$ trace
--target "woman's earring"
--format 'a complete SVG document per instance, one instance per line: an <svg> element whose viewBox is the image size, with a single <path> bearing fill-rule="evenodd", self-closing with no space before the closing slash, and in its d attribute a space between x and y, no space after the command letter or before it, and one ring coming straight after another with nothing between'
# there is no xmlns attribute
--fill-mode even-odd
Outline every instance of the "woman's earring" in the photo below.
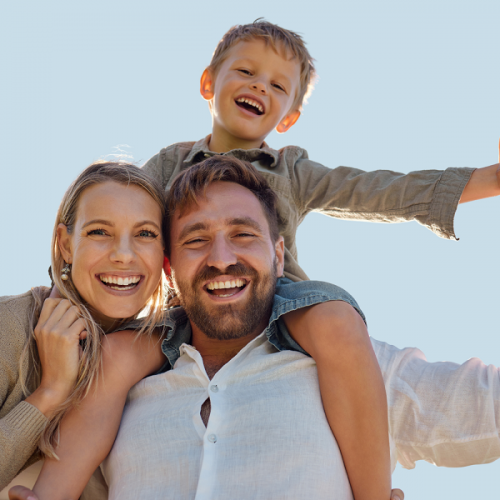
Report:
<svg viewBox="0 0 500 500"><path fill-rule="evenodd" d="M71 269L70 265L66 263L62 270L61 271L61 279L64 281L68 280Z"/></svg>

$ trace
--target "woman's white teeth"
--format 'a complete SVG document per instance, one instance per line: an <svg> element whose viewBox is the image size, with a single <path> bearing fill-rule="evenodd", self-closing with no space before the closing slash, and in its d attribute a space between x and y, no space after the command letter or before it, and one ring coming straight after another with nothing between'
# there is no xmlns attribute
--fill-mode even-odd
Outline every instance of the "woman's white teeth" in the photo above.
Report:
<svg viewBox="0 0 500 500"><path fill-rule="evenodd" d="M140 280L140 276L130 276L126 277L112 276L107 276L101 275L100 277L101 281L107 284L111 284L123 286L133 285L137 284Z"/></svg>
<svg viewBox="0 0 500 500"><path fill-rule="evenodd" d="M244 286L245 284L245 280L241 279L235 279L237 280L233 280L222 282L210 282L207 286L208 290L221 289L226 289L238 287L238 288Z"/></svg>
<svg viewBox="0 0 500 500"><path fill-rule="evenodd" d="M243 98L238 98L236 101L241 103L244 102L256 108L262 113L264 111L262 106L257 102L247 98L245 98L241 97Z"/></svg>

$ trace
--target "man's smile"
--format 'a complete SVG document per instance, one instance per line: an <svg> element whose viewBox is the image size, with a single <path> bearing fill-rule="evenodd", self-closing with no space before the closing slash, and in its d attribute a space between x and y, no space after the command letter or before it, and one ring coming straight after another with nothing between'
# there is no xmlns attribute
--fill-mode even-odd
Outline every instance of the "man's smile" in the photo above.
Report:
<svg viewBox="0 0 500 500"><path fill-rule="evenodd" d="M249 282L249 280L244 278L226 277L221 277L220 279L214 280L209 281L204 287L208 294L220 298L224 298L233 297L237 295L244 290Z"/></svg>

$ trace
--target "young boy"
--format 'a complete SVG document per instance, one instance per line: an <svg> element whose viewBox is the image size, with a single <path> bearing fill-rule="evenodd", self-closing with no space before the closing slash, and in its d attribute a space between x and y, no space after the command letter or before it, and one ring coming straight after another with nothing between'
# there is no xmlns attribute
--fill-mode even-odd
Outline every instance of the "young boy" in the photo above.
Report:
<svg viewBox="0 0 500 500"><path fill-rule="evenodd" d="M167 190L179 172L215 154L228 154L251 162L262 173L279 196L279 211L282 219L280 231L285 241L285 276L295 282L299 297L301 282L308 278L298 264L295 237L297 227L309 211L318 211L338 218L392 222L416 220L442 237L454 239L453 218L458 203L500 194L498 164L478 170L453 168L443 172L431 171L414 172L406 175L387 171L368 172L342 167L332 170L309 160L306 152L298 147L287 147L279 151L269 148L264 140L273 129L283 134L298 121L305 96L310 92L315 73L311 58L299 35L263 21L258 21L249 25L234 27L225 34L215 51L211 63L201 76L201 96L208 101L213 119L212 134L201 141L175 144L162 150L144 165L145 170L158 179ZM285 316L285 324L296 342L316 360L325 412L342 452L355 500L387 499L390 495L390 473L386 402L382 379L362 321L352 307L343 302L333 285L327 300L306 310L297 310Z"/></svg>

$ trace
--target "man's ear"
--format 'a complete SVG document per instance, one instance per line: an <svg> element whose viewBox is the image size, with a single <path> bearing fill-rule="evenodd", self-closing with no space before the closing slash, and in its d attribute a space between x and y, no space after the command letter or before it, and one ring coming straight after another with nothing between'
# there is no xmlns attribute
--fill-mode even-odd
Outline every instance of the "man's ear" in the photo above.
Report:
<svg viewBox="0 0 500 500"><path fill-rule="evenodd" d="M71 236L68 232L67 226L61 223L57 226L57 242L60 251L63 258L66 263L71 264L72 262L72 251L71 244L72 240Z"/></svg>
<svg viewBox="0 0 500 500"><path fill-rule="evenodd" d="M214 80L210 71L207 67L203 73L200 80L200 93L204 100L210 101L214 96L213 86Z"/></svg>
<svg viewBox="0 0 500 500"><path fill-rule="evenodd" d="M277 240L275 245L276 263L276 269L277 277L281 277L283 275L284 269L284 240L282 236L279 236L278 240Z"/></svg>
<svg viewBox="0 0 500 500"><path fill-rule="evenodd" d="M296 110L286 115L276 127L276 131L279 133L284 133L290 129L296 122L299 118L301 114L299 110Z"/></svg>

